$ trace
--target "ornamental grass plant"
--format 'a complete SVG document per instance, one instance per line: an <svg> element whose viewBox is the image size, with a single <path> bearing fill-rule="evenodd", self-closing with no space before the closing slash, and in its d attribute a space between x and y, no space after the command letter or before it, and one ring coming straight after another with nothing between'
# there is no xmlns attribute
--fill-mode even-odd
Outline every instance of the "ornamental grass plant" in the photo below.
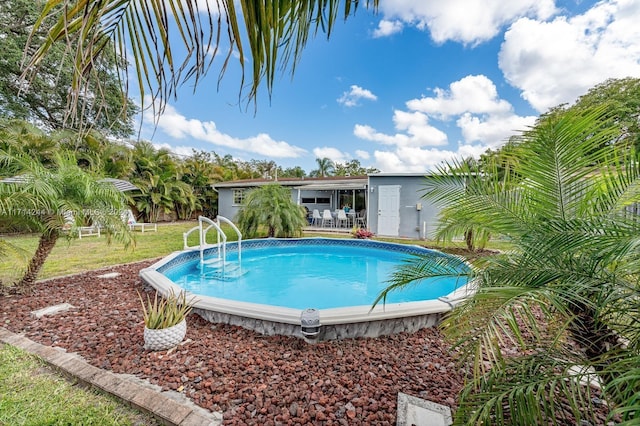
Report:
<svg viewBox="0 0 640 426"><path fill-rule="evenodd" d="M186 292L182 291L176 295L172 289L167 297L160 297L157 291L152 301L148 294L145 302L139 292L138 294L142 307L145 326L149 329L163 329L171 327L178 324L185 319L187 315L191 312L194 299L187 301Z"/></svg>

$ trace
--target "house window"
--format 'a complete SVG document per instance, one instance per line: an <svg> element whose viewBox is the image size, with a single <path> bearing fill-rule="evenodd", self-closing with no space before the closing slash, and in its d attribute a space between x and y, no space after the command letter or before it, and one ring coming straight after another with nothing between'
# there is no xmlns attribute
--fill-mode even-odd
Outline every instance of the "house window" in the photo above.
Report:
<svg viewBox="0 0 640 426"><path fill-rule="evenodd" d="M243 205L244 203L245 196L246 190L244 189L234 189L233 192L233 204L236 205Z"/></svg>
<svg viewBox="0 0 640 426"><path fill-rule="evenodd" d="M300 200L302 204L330 204L330 198L328 197L304 197Z"/></svg>

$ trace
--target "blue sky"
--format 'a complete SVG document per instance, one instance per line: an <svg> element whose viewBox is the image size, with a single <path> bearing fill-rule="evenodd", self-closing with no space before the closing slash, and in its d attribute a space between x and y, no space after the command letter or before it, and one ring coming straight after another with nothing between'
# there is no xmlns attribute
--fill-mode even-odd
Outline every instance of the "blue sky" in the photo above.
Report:
<svg viewBox="0 0 640 426"><path fill-rule="evenodd" d="M194 94L190 86L183 87L176 100L171 99L154 132L151 119L144 119L141 137L184 156L190 154L192 148L232 156L240 160L272 160L284 167L300 166L308 172L315 169L317 157L327 157L338 163L356 159L364 166L373 166L384 172L426 172L443 161L456 157L478 156L488 148L498 148L510 136L532 125L538 115L561 103L571 103L590 88L609 78L640 77L640 0L601 1L503 0L468 1L382 0L377 15L363 8L344 23L339 23L329 41L322 33L310 41L292 78L290 72L277 76L271 100L264 91L260 92L256 109L238 101L240 68L235 64L228 70L218 89L215 68Z"/></svg>

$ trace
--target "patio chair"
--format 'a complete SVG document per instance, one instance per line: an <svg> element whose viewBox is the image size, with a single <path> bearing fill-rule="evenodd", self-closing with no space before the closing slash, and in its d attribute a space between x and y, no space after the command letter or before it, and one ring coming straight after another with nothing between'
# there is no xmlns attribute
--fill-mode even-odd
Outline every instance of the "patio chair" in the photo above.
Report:
<svg viewBox="0 0 640 426"><path fill-rule="evenodd" d="M100 237L101 235L101 226L97 226L93 225L95 226L85 226L79 227L77 228L78 232L78 238L81 239L84 237L91 236L95 236Z"/></svg>
<svg viewBox="0 0 640 426"><path fill-rule="evenodd" d="M100 237L101 233L101 227L95 223L90 226L76 226L74 213L70 211L64 211L63 216L65 221L61 231L66 232L77 232L78 238L81 239L88 236L95 236Z"/></svg>
<svg viewBox="0 0 640 426"><path fill-rule="evenodd" d="M326 209L323 211L321 227L322 226L323 228L328 221L332 227L334 224L334 220L330 210L328 209Z"/></svg>
<svg viewBox="0 0 640 426"><path fill-rule="evenodd" d="M366 228L366 209L362 209L364 210L359 211L356 217L356 225L360 227L361 228Z"/></svg>
<svg viewBox="0 0 640 426"><path fill-rule="evenodd" d="M134 231L138 229L143 233L146 231L157 231L157 224L153 223L137 222L133 213L129 208L127 216L127 224L130 230Z"/></svg>
<svg viewBox="0 0 640 426"><path fill-rule="evenodd" d="M321 223L322 217L318 209L313 209L312 214L312 218L311 223L312 225L317 226Z"/></svg>
<svg viewBox="0 0 640 426"><path fill-rule="evenodd" d="M336 226L337 227L349 227L349 219L343 209L337 211Z"/></svg>

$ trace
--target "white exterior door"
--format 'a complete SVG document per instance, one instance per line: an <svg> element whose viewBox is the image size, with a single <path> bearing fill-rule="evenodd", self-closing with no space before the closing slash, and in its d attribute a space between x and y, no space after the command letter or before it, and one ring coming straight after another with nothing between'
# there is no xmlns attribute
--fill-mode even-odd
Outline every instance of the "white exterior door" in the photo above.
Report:
<svg viewBox="0 0 640 426"><path fill-rule="evenodd" d="M400 185L382 185L378 187L378 228L377 232L379 235L392 236L399 236L400 212Z"/></svg>

